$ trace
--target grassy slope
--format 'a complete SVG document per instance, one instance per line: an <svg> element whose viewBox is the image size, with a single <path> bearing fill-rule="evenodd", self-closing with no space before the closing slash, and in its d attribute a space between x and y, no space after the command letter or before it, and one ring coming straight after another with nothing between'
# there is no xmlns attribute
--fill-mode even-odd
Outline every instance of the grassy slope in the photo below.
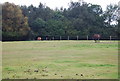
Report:
<svg viewBox="0 0 120 81"><path fill-rule="evenodd" d="M3 42L3 78L38 78L43 79L41 78L54 79L62 79L60 78L69 79L67 78L72 79L70 78L76 79L80 78L85 79L104 78L108 79L109 78L117 78L118 76L117 77L118 51L118 47L117 42L112 41L106 42L108 41L104 41L102 42L97 44L92 41L25 41L21 42ZM33 71L37 69L40 71L38 73ZM26 71L30 70L29 71L29 72ZM82 74L83 76L80 75Z"/></svg>

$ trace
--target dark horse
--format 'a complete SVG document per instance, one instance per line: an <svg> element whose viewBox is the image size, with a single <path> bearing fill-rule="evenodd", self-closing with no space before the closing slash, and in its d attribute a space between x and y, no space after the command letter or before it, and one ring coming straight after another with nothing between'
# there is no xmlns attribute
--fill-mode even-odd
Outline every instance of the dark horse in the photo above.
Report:
<svg viewBox="0 0 120 81"><path fill-rule="evenodd" d="M99 40L101 36L99 35L101 34L95 34L94 33L93 38L95 41L96 44L98 40L99 43L100 41Z"/></svg>

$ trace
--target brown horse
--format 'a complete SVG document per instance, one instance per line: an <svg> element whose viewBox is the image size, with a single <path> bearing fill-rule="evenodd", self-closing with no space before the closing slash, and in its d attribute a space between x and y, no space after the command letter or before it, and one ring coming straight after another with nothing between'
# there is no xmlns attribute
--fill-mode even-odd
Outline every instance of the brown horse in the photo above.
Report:
<svg viewBox="0 0 120 81"><path fill-rule="evenodd" d="M99 40L101 36L99 35L101 34L95 34L94 33L93 38L95 41L96 44L98 40L99 43L100 41Z"/></svg>
<svg viewBox="0 0 120 81"><path fill-rule="evenodd" d="M39 37L38 36L37 40L41 40L43 38Z"/></svg>

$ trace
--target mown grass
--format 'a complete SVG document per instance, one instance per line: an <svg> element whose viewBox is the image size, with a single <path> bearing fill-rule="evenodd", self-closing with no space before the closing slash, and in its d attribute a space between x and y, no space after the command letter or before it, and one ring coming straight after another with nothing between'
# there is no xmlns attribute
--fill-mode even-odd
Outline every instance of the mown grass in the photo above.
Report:
<svg viewBox="0 0 120 81"><path fill-rule="evenodd" d="M22 41L20 42L5 42L1 43L3 44L3 76L2 74L3 79L7 78L14 79L14 78L19 79L24 79L28 78L31 79L35 78L44 79L89 79L114 79L118 78L118 45L117 41L102 41L99 43L94 43L94 41ZM38 70L38 72L35 72L33 71ZM83 76L80 75L82 74Z"/></svg>

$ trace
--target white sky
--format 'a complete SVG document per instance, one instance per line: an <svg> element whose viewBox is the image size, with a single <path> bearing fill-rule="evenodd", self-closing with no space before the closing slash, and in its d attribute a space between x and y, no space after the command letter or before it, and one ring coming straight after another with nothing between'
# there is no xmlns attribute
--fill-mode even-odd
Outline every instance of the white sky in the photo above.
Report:
<svg viewBox="0 0 120 81"><path fill-rule="evenodd" d="M28 6L32 4L37 7L38 6L40 2L44 4L47 4L45 5L51 8L54 9L57 7L58 8L63 7L64 8L68 8L68 3L72 1L74 2L79 0L1 0L0 3L8 2L15 3L17 5L27 5ZM112 4L118 4L118 3L120 0L83 0L88 3L97 4L102 6L103 10L105 10L107 5Z"/></svg>

